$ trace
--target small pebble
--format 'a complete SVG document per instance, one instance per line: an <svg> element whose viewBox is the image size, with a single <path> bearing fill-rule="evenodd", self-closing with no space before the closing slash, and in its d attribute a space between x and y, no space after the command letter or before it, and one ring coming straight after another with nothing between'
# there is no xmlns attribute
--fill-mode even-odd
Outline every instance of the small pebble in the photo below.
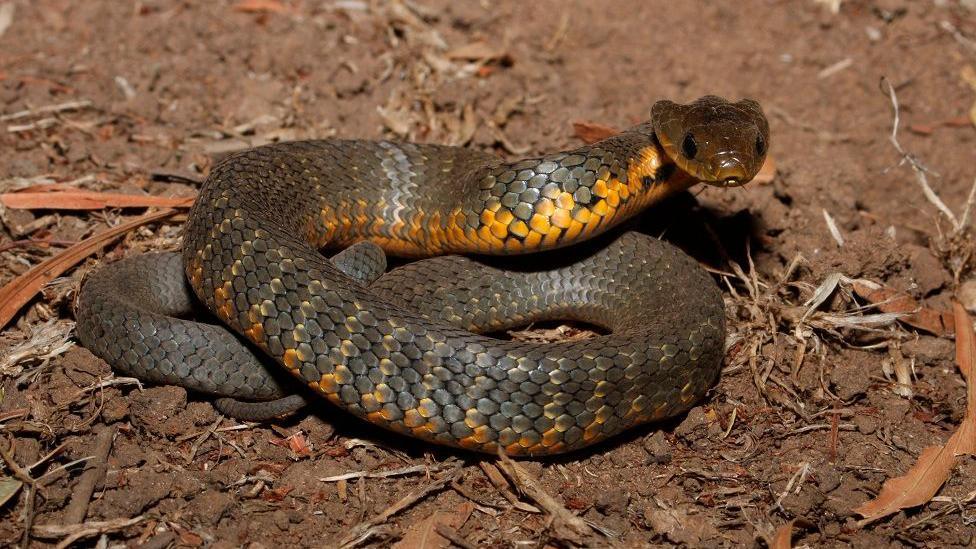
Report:
<svg viewBox="0 0 976 549"><path fill-rule="evenodd" d="M841 483L841 474L835 469L826 467L819 471L818 471L816 476L819 489L824 493L828 493L836 489Z"/></svg>
<svg viewBox="0 0 976 549"><path fill-rule="evenodd" d="M649 457L651 463L665 464L670 463L673 455L671 445L666 438L662 431L657 431L643 440L643 447Z"/></svg>
<svg viewBox="0 0 976 549"><path fill-rule="evenodd" d="M854 415L853 421L858 432L865 435L869 435L875 432L877 428L877 423L875 419L868 416L860 415Z"/></svg>

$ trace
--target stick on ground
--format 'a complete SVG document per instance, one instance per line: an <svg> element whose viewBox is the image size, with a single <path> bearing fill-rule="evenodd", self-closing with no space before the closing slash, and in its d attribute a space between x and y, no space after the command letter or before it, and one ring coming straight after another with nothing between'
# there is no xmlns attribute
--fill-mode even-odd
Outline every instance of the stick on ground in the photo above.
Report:
<svg viewBox="0 0 976 549"><path fill-rule="evenodd" d="M107 469L107 459L117 430L115 426L103 426L96 436L96 445L93 459L89 463L75 488L63 519L65 524L80 524L85 519L91 497L97 485L105 476Z"/></svg>

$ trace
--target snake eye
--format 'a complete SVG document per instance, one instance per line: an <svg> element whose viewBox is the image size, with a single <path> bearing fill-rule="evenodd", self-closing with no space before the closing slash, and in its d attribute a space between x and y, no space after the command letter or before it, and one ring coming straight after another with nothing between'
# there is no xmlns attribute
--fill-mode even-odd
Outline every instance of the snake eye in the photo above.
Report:
<svg viewBox="0 0 976 549"><path fill-rule="evenodd" d="M761 156L765 154L766 150L766 143L762 135L757 135L756 141L755 145L757 154Z"/></svg>
<svg viewBox="0 0 976 549"><path fill-rule="evenodd" d="M682 152L686 158L691 159L695 158L698 151L698 147L696 141L694 137L691 133L687 133L683 139L681 146Z"/></svg>

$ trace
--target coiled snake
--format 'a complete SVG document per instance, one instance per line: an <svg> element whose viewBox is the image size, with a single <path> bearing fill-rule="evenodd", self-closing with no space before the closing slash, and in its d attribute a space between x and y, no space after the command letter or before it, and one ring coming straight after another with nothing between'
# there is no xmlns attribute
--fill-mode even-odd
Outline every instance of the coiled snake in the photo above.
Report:
<svg viewBox="0 0 976 549"><path fill-rule="evenodd" d="M406 257L462 253L519 254L561 247L598 235L654 203L699 181L728 187L748 182L763 164L768 144L768 125L757 103L706 96L685 106L662 100L653 106L651 120L602 141L570 151L510 163L472 149L407 143L333 140L279 143L234 154L215 166L204 183L184 229L183 254L152 254L124 260L98 271L84 286L77 305L78 335L84 344L118 370L143 378L239 399L259 401L284 397L289 389L262 365L265 355L337 406L382 427L436 443L482 451L526 455L554 454L586 446L636 425L685 411L715 383L722 360L725 326L722 298L714 282L693 260L664 242L636 233L625 233L586 259L544 271L504 271L455 255L414 262L385 274L385 251ZM501 340L481 335L545 319L577 319L607 328L611 333L584 340L543 344ZM188 287L225 327L173 318L193 308ZM356 244L329 261L317 250ZM245 417L261 404L236 403Z"/></svg>

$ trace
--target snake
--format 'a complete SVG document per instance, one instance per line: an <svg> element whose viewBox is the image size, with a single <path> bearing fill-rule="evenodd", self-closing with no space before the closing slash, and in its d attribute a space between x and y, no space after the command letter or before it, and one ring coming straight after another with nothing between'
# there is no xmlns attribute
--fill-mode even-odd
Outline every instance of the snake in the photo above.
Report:
<svg viewBox="0 0 976 549"><path fill-rule="evenodd" d="M246 417L250 407L318 394L339 408L380 427L432 443L481 452L537 457L579 450L636 426L686 412L717 383L723 359L726 325L722 295L714 279L690 256L658 238L625 229L623 221L700 182L724 188L744 185L764 164L769 144L769 125L758 102L706 96L686 104L663 100L653 104L649 120L594 143L561 152L513 161L474 148L411 142L331 139L274 143L231 154L216 164L203 182L184 226L181 252L144 254L109 264L89 277L79 293L76 314L78 340L118 371L211 394ZM494 335L545 320L578 320L605 331L588 339L547 342L511 340ZM386 255L417 259L386 272ZM514 267L497 266L491 255L511 256ZM330 259L324 249L344 250Z"/></svg>

